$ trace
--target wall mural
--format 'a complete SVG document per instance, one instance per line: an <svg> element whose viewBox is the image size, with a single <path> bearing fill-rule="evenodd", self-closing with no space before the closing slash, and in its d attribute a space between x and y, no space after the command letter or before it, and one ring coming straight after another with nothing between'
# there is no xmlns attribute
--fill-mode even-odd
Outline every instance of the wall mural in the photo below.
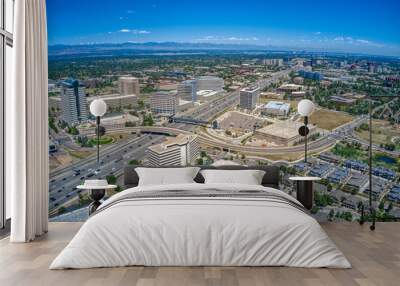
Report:
<svg viewBox="0 0 400 286"><path fill-rule="evenodd" d="M243 50L205 49L203 45L199 53L194 45L187 47L183 44L154 44L150 47L135 43L116 45L49 46L49 122L50 136L49 157L51 169L50 188L50 217L54 220L85 220L88 211L83 211L90 201L86 192L75 188L87 178L106 178L109 183L119 185L115 192L123 190L122 169L128 164L149 166L176 165L242 164L248 165L279 164L281 171L281 190L293 194L295 187L289 179L292 175L321 177L321 181L315 183L314 206L310 212L318 219L324 221L351 221L359 219L361 206L368 204L368 146L369 132L367 95L397 95L400 87L400 62L391 58L308 53L252 51ZM373 175L373 198L377 205L377 219L389 219L400 214L399 156L400 152L400 98L375 98L372 103ZM301 99L310 99L316 106L308 121L308 161L304 163L304 138L297 132L303 124L303 118L296 109ZM101 119L102 135L98 141L95 133L96 121L88 109L93 99L102 99L107 105L107 112ZM100 144L100 162L96 162L96 144Z"/></svg>

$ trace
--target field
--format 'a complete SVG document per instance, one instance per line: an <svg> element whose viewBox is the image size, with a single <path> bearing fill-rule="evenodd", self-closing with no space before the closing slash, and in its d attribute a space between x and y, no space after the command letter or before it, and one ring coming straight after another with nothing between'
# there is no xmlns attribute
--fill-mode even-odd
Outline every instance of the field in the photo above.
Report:
<svg viewBox="0 0 400 286"><path fill-rule="evenodd" d="M393 143L393 138L398 137L400 137L400 126L398 125L392 125L388 122L383 120L373 120L372 125L372 140L374 144L379 144L377 145ZM367 130L360 130L356 132L357 136L366 141L370 140L369 139L369 131Z"/></svg>
<svg viewBox="0 0 400 286"><path fill-rule="evenodd" d="M317 125L319 128L331 131L332 130L342 125L352 121L354 119L352 116L345 113L327 110L325 109L319 109L314 112L310 117L310 123Z"/></svg>

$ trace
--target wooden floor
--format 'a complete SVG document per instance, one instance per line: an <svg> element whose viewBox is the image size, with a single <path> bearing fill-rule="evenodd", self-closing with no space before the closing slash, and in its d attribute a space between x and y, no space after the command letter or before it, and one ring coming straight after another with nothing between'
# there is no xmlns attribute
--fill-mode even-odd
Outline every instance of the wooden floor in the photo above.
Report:
<svg viewBox="0 0 400 286"><path fill-rule="evenodd" d="M241 285L290 285L380 285L385 286L400 285L400 223L379 223L375 232L369 231L368 225L360 226L355 223L324 223L323 227L350 261L354 268L348 270L336 269L311 269L280 267L133 267L78 270L48 270L49 264L79 229L82 223L50 223L50 229L47 235L32 243L26 244L10 244L7 238L0 241L0 285L7 286L27 285L31 286L40 285L68 286L107 285L132 285L143 286L164 285L168 286L191 285L224 285L228 286Z"/></svg>

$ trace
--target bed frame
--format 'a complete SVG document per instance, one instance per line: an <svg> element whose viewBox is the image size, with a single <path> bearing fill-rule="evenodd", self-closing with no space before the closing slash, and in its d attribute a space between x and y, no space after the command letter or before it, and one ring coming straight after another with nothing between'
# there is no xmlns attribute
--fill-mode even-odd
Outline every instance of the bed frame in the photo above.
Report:
<svg viewBox="0 0 400 286"><path fill-rule="evenodd" d="M262 170L266 172L262 180L262 185L266 187L270 187L274 188L279 189L279 182L280 176L279 171L279 167L275 166L259 165L261 166L247 166L233 165L231 166L197 166L203 170L207 169L228 170ZM131 165L124 168L124 187L127 188L135 187L138 185L139 179L138 175L135 170L135 168L140 166ZM204 178L199 172L195 178L195 182L200 183L204 183ZM159 168L181 168L183 167L177 166L163 166Z"/></svg>

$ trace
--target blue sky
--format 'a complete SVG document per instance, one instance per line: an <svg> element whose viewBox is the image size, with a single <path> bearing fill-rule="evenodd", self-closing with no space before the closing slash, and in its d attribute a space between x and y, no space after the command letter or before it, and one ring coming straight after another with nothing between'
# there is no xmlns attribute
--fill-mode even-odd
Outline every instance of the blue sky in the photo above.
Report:
<svg viewBox="0 0 400 286"><path fill-rule="evenodd" d="M135 42L162 41L249 44L286 48L298 48L314 50L356 52L400 56L400 0L371 0L299 1L291 0L259 1L250 0L242 1L231 0L163 1L94 0L47 0L47 8L49 39L49 44L75 44L109 42Z"/></svg>

